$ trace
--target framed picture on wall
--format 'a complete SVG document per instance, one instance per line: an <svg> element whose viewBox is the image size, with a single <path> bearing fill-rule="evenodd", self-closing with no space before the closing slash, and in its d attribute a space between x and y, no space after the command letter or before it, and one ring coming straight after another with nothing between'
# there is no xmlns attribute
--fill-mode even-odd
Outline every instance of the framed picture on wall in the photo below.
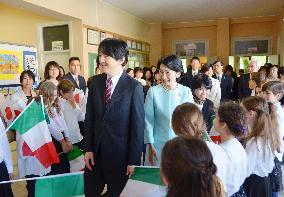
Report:
<svg viewBox="0 0 284 197"><path fill-rule="evenodd" d="M132 41L131 48L133 49L137 49L137 45L135 41Z"/></svg>
<svg viewBox="0 0 284 197"><path fill-rule="evenodd" d="M99 38L98 31L91 29L87 29L87 44L94 45L98 45L99 41Z"/></svg>

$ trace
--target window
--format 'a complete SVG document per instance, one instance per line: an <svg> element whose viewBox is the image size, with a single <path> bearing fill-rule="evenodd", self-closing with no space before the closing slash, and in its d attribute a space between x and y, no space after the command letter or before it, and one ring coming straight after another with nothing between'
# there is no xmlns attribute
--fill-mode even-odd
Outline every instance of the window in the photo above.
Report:
<svg viewBox="0 0 284 197"><path fill-rule="evenodd" d="M64 25L50 26L43 27L42 33L43 33L44 52L45 51L53 51L56 46L54 45L57 45L58 49L65 50L69 50L69 29L68 24Z"/></svg>

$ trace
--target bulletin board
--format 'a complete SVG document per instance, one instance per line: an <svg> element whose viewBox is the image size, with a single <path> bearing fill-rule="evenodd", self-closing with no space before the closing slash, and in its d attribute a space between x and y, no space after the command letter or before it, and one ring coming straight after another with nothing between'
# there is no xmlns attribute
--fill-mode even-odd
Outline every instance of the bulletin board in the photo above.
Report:
<svg viewBox="0 0 284 197"><path fill-rule="evenodd" d="M96 61L97 53L88 53L88 57L89 69L89 77L94 76L95 74L95 69L97 65L96 66Z"/></svg>
<svg viewBox="0 0 284 197"><path fill-rule="evenodd" d="M39 84L38 83L38 72L37 51L35 47L31 46L19 45L15 44L3 43L0 42L0 88L9 87L14 87L20 84L20 75L23 70L30 70L34 73L36 78L35 81L35 85Z"/></svg>

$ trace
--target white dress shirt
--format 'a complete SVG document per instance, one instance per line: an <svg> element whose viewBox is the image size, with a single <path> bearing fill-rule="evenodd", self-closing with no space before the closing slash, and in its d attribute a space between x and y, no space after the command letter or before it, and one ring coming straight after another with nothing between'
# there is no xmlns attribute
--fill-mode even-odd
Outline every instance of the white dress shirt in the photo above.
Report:
<svg viewBox="0 0 284 197"><path fill-rule="evenodd" d="M146 86L146 81L144 79L138 78L134 78L142 84L142 86Z"/></svg>
<svg viewBox="0 0 284 197"><path fill-rule="evenodd" d="M13 173L13 167L12 156L9 144L5 130L5 128L1 118L0 119L0 163L4 161L8 171L8 173Z"/></svg>
<svg viewBox="0 0 284 197"><path fill-rule="evenodd" d="M111 91L111 97L119 80L123 72L123 68L119 73L112 77L111 78L112 82ZM108 79L111 77L107 76L107 80Z"/></svg>
<svg viewBox="0 0 284 197"><path fill-rule="evenodd" d="M281 144L281 149L280 153L276 152L275 154L278 159L281 163L282 159L282 158L284 151L284 140L283 142L284 134L284 109L282 107L280 102L279 102L275 104L274 105L275 109L278 123L279 127L280 140Z"/></svg>
<svg viewBox="0 0 284 197"><path fill-rule="evenodd" d="M208 99L212 101L214 105L214 108L218 108L220 104L221 96L221 89L219 80L216 79L211 77L210 80L211 78L212 83L212 87L208 97Z"/></svg>
<svg viewBox="0 0 284 197"><path fill-rule="evenodd" d="M226 154L228 159L228 163L226 177L226 187L228 196L232 196L235 193L239 191L240 187L244 182L247 176L247 170L248 160L247 155L244 148L236 138L231 138L233 139L228 140L225 142L220 144L221 148L222 147Z"/></svg>
<svg viewBox="0 0 284 197"><path fill-rule="evenodd" d="M248 159L248 165L247 169L248 175L247 173L248 178L251 174L254 174L261 177L265 177L269 175L268 174L272 172L274 165L274 154L271 149L270 145L266 143L265 142L263 138L260 137L255 140L257 138L253 138L249 140L246 144L246 151Z"/></svg>

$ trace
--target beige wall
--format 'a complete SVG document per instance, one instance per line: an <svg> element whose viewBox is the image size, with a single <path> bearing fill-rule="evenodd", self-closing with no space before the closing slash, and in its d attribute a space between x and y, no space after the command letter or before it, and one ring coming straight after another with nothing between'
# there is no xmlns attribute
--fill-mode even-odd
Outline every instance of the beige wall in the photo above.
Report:
<svg viewBox="0 0 284 197"><path fill-rule="evenodd" d="M0 25L1 23L0 40L2 42L6 42L19 44L32 45L36 46L38 44L37 41L37 24L39 23L43 23L55 21L55 19L51 17L44 16L31 12L13 8L2 4L0 4Z"/></svg>
<svg viewBox="0 0 284 197"><path fill-rule="evenodd" d="M272 38L272 54L276 54L277 52L277 21L277 17L263 17L259 18L259 17L254 19L239 19L231 20L230 29L230 36L231 38L242 37L252 37L271 36Z"/></svg>
<svg viewBox="0 0 284 197"><path fill-rule="evenodd" d="M231 55L231 39L239 37L251 37L272 36L272 54L277 54L277 48L278 30L278 25L277 17L273 16L267 17L242 18L236 19L223 19L208 21L188 22L163 24L162 29L162 54L164 55L172 53L173 47L173 42L180 40L198 40L209 39L209 57L216 57L220 59L226 63L228 63L228 56Z"/></svg>
<svg viewBox="0 0 284 197"><path fill-rule="evenodd" d="M150 43L151 47L151 53L150 58L151 64L155 64L156 60L160 57L161 51L161 30L160 26L151 25L136 17L116 8L109 4L101 0L86 0L82 1L78 4L78 0L63 0L59 1L55 0L19 0L19 3L23 4L28 10L33 10L36 12L19 9L7 6L1 4L0 21L6 28L0 31L0 41L34 45L38 45L37 32L37 24L47 23L59 21L59 20L72 21L73 41L73 50L70 55L79 56L82 60L83 69L82 70L83 73L88 73L88 61L87 57L89 52L93 52L94 49L86 44L85 33L86 33L82 24L101 29L135 39ZM40 12L47 16L45 16L35 13ZM19 32L21 32L21 36L19 36Z"/></svg>
<svg viewBox="0 0 284 197"><path fill-rule="evenodd" d="M217 40L217 29L216 22L214 21L205 21L203 22L199 22L179 23L163 24L162 37L163 48L162 51L163 55L172 54L173 52L173 48L172 50L173 44L174 42L180 40L208 40L209 42L209 56L216 56L217 52L216 50Z"/></svg>

